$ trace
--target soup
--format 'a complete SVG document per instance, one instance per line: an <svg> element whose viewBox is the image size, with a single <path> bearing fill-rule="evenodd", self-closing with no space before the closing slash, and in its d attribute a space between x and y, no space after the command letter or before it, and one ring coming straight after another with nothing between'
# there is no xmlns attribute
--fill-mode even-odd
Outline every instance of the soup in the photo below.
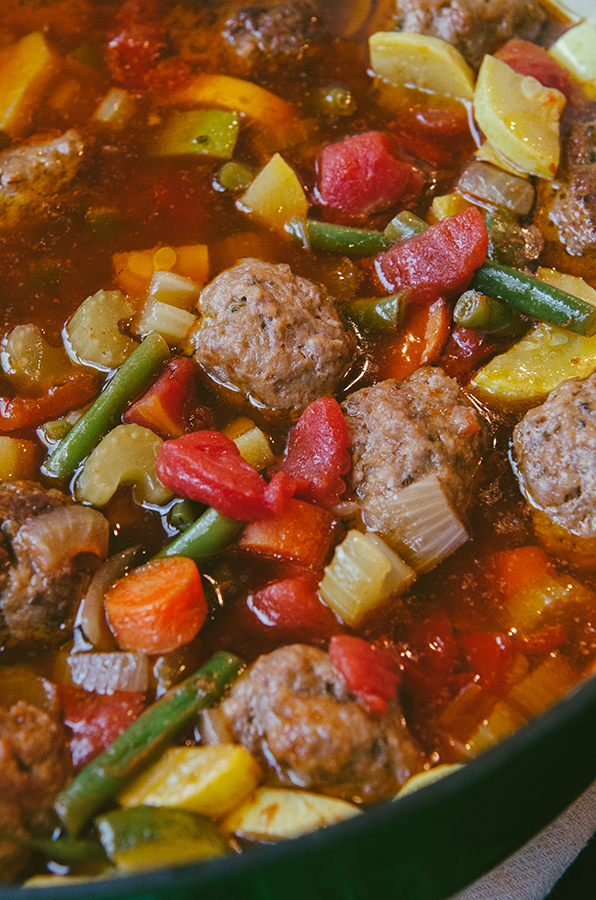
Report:
<svg viewBox="0 0 596 900"><path fill-rule="evenodd" d="M359 814L469 760L517 729L592 674L596 654L593 479L596 264L594 82L588 50L595 26L565 21L536 4L471 5L464 23L414 3L347 4L340 15L304 0L256 8L234 3L7 2L0 34L0 172L3 342L0 416L2 529L1 631L3 789L0 848L3 881L101 877L248 850Z"/></svg>

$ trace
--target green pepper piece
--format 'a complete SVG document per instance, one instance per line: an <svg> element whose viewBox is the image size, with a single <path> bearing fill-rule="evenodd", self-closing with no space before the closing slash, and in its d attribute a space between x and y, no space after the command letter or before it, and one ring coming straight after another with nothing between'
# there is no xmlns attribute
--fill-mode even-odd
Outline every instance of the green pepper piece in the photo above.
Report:
<svg viewBox="0 0 596 900"><path fill-rule="evenodd" d="M359 326L368 329L386 331L395 330L403 321L407 304L407 291L380 298L362 298L354 299L343 307L345 314Z"/></svg>
<svg viewBox="0 0 596 900"><path fill-rule="evenodd" d="M171 156L191 154L228 159L232 158L238 134L240 121L235 111L197 109L173 112L151 148L151 156Z"/></svg>
<svg viewBox="0 0 596 900"><path fill-rule="evenodd" d="M203 667L165 694L142 714L102 753L77 774L55 800L55 810L72 837L77 837L90 819L105 803L118 794L133 777L160 754L184 725L194 717L199 710L214 703L238 675L244 664L237 656L219 651Z"/></svg>
<svg viewBox="0 0 596 900"><path fill-rule="evenodd" d="M95 820L103 846L109 858L119 867L128 871L196 861L228 853L229 848L215 824L205 816L183 809L141 806L115 810L99 817Z"/></svg>
<svg viewBox="0 0 596 900"><path fill-rule="evenodd" d="M72 475L78 466L108 431L115 426L127 403L143 390L157 370L169 356L169 348L164 339L157 333L150 333L116 372L93 404L77 421L72 428L53 450L43 467L43 471L50 477L64 479Z"/></svg>
<svg viewBox="0 0 596 900"><path fill-rule="evenodd" d="M506 301L523 313L569 330L580 335L590 336L596 333L596 307L584 300L573 296L562 290L528 275L521 271L491 262L485 262L476 272L470 286L483 293L496 296Z"/></svg>

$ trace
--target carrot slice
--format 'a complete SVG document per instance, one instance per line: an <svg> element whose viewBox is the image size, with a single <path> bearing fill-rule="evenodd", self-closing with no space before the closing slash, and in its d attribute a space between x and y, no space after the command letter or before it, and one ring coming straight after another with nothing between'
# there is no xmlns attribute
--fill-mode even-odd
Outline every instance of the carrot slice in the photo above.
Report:
<svg viewBox="0 0 596 900"><path fill-rule="evenodd" d="M389 341L381 355L381 366L380 377L387 378L405 379L421 366L435 362L442 352L448 338L451 320L451 310L445 299L439 298L427 307L412 304L408 307L404 329Z"/></svg>
<svg viewBox="0 0 596 900"><path fill-rule="evenodd" d="M126 650L134 650L150 654L163 653L176 649L194 638L204 622L208 611L199 571L194 561L186 557L176 556L150 561L119 580L106 593L104 600L108 621L119 645Z"/></svg>

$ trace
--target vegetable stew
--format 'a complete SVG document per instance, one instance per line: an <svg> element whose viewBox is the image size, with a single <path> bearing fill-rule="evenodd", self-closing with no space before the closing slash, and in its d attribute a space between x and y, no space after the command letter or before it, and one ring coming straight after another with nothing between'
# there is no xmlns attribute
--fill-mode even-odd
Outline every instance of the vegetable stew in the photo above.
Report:
<svg viewBox="0 0 596 900"><path fill-rule="evenodd" d="M593 674L596 661L596 118L595 24L531 2L467 0L462 16L418 0L350 0L337 9L327 0L298 0L247 7L234 0L4 0L0 38L0 263L3 275L0 392L0 603L1 745L0 881L44 885L111 876L246 851L358 815L453 770L518 729Z"/></svg>

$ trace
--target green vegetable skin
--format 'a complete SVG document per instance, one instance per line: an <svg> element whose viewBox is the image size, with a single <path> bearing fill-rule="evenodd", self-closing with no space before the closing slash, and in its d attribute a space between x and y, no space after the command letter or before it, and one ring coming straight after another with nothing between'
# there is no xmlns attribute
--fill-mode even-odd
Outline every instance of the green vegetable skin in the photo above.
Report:
<svg viewBox="0 0 596 900"><path fill-rule="evenodd" d="M581 335L590 336L596 333L596 307L585 301L517 270L491 262L486 262L475 273L471 286L481 292L498 296L522 312Z"/></svg>
<svg viewBox="0 0 596 900"><path fill-rule="evenodd" d="M245 523L224 516L210 507L191 525L180 535L153 557L155 559L172 556L185 556L197 561L205 559L218 553L233 541Z"/></svg>
<svg viewBox="0 0 596 900"><path fill-rule="evenodd" d="M72 837L76 837L99 809L112 798L146 765L153 761L197 711L214 703L237 676L245 664L233 654L218 652L199 670L170 691L143 713L101 754L79 773L58 796L55 803L56 812Z"/></svg>
<svg viewBox="0 0 596 900"><path fill-rule="evenodd" d="M72 475L78 466L88 455L100 440L118 421L127 404L146 386L159 367L169 358L170 352L166 341L158 333L150 333L133 352L108 383L92 406L86 411L54 449L43 467L45 474L51 477L65 479Z"/></svg>
<svg viewBox="0 0 596 900"><path fill-rule="evenodd" d="M197 109L174 112L169 119L153 145L151 153L155 156L171 156L187 154L193 154L228 159L232 157L238 134L240 121L236 113L225 110L215 110Z"/></svg>

